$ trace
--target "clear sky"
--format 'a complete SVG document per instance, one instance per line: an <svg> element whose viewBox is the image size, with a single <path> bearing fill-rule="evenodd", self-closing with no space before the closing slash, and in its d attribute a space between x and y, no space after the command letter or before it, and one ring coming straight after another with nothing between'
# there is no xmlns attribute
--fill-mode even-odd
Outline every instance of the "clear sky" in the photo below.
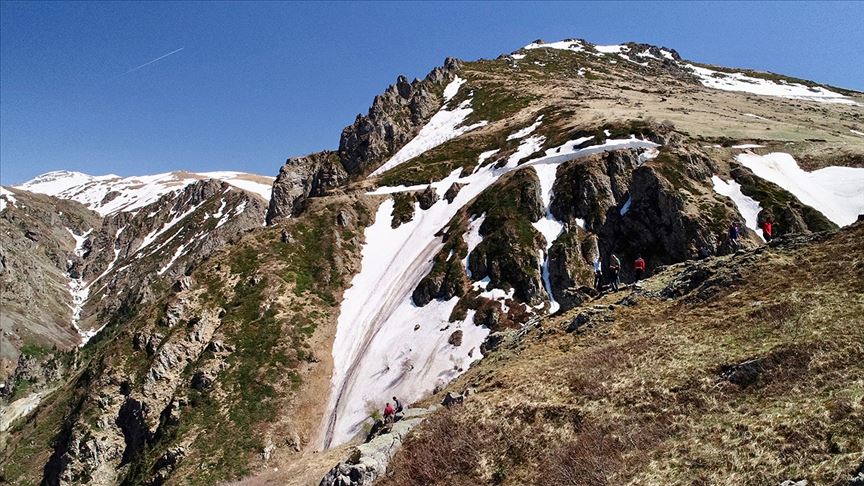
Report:
<svg viewBox="0 0 864 486"><path fill-rule="evenodd" d="M471 59L497 57L539 38L549 41L578 36L598 44L636 41L676 48L684 58L723 65L758 68L864 91L864 2L668 3L274 3L65 3L55 2L26 3L0 2L0 182L17 183L49 170L66 169L98 174L136 175L176 170L238 170L274 175L287 157L338 146L339 133L399 74L420 78L447 56Z"/></svg>

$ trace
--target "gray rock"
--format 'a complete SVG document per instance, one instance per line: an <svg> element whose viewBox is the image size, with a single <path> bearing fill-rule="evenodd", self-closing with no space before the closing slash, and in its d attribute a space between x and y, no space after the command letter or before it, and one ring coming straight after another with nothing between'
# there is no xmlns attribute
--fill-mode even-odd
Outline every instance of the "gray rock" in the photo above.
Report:
<svg viewBox="0 0 864 486"><path fill-rule="evenodd" d="M324 195L328 190L344 183L347 179L347 175L342 167L337 154L329 151L323 151L301 157L289 158L281 168L273 186L272 194L266 217L267 224L271 224L300 213L305 207L306 200L311 197L319 197Z"/></svg>
<svg viewBox="0 0 864 486"><path fill-rule="evenodd" d="M404 76L399 76L397 82L376 98L366 115L358 115L354 123L343 130L340 138L339 155L343 166L348 173L353 175L367 171L397 151L415 136L419 130L441 106L443 89L461 67L458 60L447 58L444 67L437 67L422 80L414 80L410 84Z"/></svg>
<svg viewBox="0 0 864 486"><path fill-rule="evenodd" d="M421 209L426 210L436 203L439 199L436 190L432 186L428 186L425 190L417 194L417 200L419 204Z"/></svg>

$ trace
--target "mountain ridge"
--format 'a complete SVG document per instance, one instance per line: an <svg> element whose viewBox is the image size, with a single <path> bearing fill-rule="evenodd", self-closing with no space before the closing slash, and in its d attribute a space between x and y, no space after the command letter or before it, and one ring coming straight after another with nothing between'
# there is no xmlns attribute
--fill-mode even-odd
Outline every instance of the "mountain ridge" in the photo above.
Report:
<svg viewBox="0 0 864 486"><path fill-rule="evenodd" d="M544 328L579 310L642 298L631 261L643 255L651 289L669 279L680 281L668 294L689 303L687 282L698 284L715 273L735 284L736 259L754 261L790 241L802 248L831 236L850 248L844 258L858 258L849 243L864 205L860 94L840 94L782 78L689 69L673 50L640 44L605 46L569 40L550 44L535 43L493 60L449 61L422 80L397 79L343 134L340 149L287 159L274 181L269 203L223 181L194 181L139 208L152 194L111 206L110 189L57 191L105 211L101 229L60 231L65 249L52 259L54 272L100 284L84 308L85 330L102 329L90 343L67 354L28 350L7 388L18 398L37 368L42 370L32 390L48 390L32 414L11 423L10 446L3 451L3 480L54 484L209 483L239 478L277 466L288 471L314 462L313 476L277 477L280 482L317 483L336 462L355 467L353 448L383 402L395 394L408 405L483 379L499 384L495 363L508 358L513 335L543 340ZM608 267L615 253L625 262L620 274L632 293L595 289L593 261ZM465 470L463 476L512 485L531 475L518 464L491 462L503 472ZM1 223L18 223L19 240L27 246L28 215L5 194ZM549 417L578 417L594 409L588 392L584 410L572 410L550 393ZM397 454L394 466L404 483L427 481ZM387 461L365 469L365 481L382 476ZM763 223L774 220L777 243L767 243ZM612 446L610 472L627 451ZM741 239L729 241L728 227L740 221ZM835 332L821 320L812 321L814 332ZM434 426L448 413L435 411L427 420ZM514 392L503 399L535 406ZM45 197L47 211L61 200ZM360 484L347 475L340 484ZM691 262L708 254L707 264Z"/></svg>

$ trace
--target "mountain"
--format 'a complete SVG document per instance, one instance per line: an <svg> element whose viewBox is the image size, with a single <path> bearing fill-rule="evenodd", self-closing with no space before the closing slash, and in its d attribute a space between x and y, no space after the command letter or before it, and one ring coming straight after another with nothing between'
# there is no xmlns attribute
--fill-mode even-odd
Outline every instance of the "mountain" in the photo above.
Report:
<svg viewBox="0 0 864 486"><path fill-rule="evenodd" d="M3 255L5 271L39 258L42 273L26 289L53 278L52 298L38 296L36 305L60 316L64 284L71 281L70 310L55 322L54 333L101 330L80 349L52 351L36 321L14 340L22 353L7 383L2 479L13 484L210 484L244 478L244 484L429 484L780 483L787 480L841 483L861 471L859 382L861 342L860 216L864 211L864 94L776 74L693 63L668 48L632 43L610 46L567 40L553 43L538 41L493 60L448 60L420 81L399 78L341 133L338 149L287 159L273 182L269 201L246 191L253 176L173 173L139 179L52 173L8 191L0 219L21 244ZM405 420L380 430L372 420L393 395L409 406ZM599 259L608 285L613 253L622 261L620 290L595 289L593 263ZM48 226L52 246L27 244L28 233L49 215L60 219ZM644 257L648 278L637 284L633 261ZM462 406L434 409L447 394L458 395ZM738 242L726 236L734 222L742 223Z"/></svg>

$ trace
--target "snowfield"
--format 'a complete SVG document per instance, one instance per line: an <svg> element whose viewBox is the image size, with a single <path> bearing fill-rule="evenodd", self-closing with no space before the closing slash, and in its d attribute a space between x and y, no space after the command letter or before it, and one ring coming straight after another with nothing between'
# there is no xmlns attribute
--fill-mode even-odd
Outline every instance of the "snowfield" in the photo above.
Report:
<svg viewBox="0 0 864 486"><path fill-rule="evenodd" d="M220 180L269 201L274 178L231 171L195 173L181 171L145 176L122 177L115 175L93 176L77 172L63 171L45 173L15 188L76 201L81 203L103 216L120 212L133 212L156 201L165 194L175 193L200 180L209 179Z"/></svg>
<svg viewBox="0 0 864 486"><path fill-rule="evenodd" d="M453 110L442 109L437 112L412 140L405 145L384 164L372 172L371 176L377 176L427 151L463 134L480 127L484 126L489 122L481 121L474 124L465 126L462 122L474 111L471 107L471 97L462 102ZM445 87L444 94L445 103L458 93L459 88L464 84L465 80L457 76Z"/></svg>
<svg viewBox="0 0 864 486"><path fill-rule="evenodd" d="M374 223L366 229L360 272L354 278L342 301L333 348L334 367L326 416L321 433L321 446L328 448L345 442L357 434L373 409L378 409L394 395L407 404L426 396L437 386L448 382L466 370L470 363L482 357L478 348L490 331L473 324L473 312L469 312L465 320L449 323L448 318L458 300L434 301L423 307L416 307L411 298L412 291L432 267L434 257L444 246L438 231L447 226L460 209L510 171L531 167L540 174L547 215L538 224L547 240L547 248L561 232L560 223L548 215L548 207L552 197L551 190L558 165L584 156L616 149L658 147L652 142L633 138L607 140L604 144L580 149L574 148L592 137L570 141L520 165L520 159L539 151L544 137L530 136L523 139L515 154L509 157L504 167L482 166L471 174L463 175L460 167L444 179L431 184L440 197L454 181L464 185L451 204L441 198L427 210L422 210L416 202L414 218L395 229L391 227L393 200L389 198L379 205ZM513 289L489 289L488 280L473 283L505 308L507 299L512 298ZM468 231L462 236L472 251L480 242L479 228L483 219L481 215L469 223ZM381 187L369 194L381 195L426 189L425 185ZM457 347L449 344L448 339L454 330L463 330L462 344ZM550 308L555 309L554 300L550 300Z"/></svg>
<svg viewBox="0 0 864 486"><path fill-rule="evenodd" d="M772 153L762 156L750 153L736 155L736 160L756 175L777 185L791 193L803 203L816 209L837 225L844 226L854 223L859 214L864 214L864 169L832 166L810 172L802 170L792 156L786 153Z"/></svg>
<svg viewBox="0 0 864 486"><path fill-rule="evenodd" d="M835 103L857 105L855 101L848 97L821 87L811 87L796 83L777 82L770 80L748 76L742 73L728 73L688 64L683 65L692 70L704 86L720 90L745 92L759 95L779 97L825 103Z"/></svg>

